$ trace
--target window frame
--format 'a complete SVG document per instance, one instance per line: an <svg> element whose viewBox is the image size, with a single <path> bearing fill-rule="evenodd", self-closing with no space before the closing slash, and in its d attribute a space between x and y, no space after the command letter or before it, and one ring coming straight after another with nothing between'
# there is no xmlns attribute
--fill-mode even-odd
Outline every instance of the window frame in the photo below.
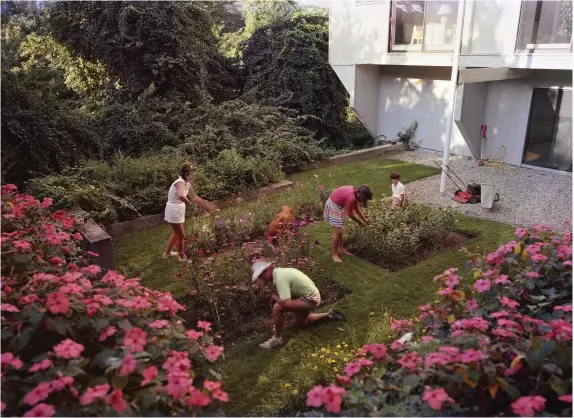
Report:
<svg viewBox="0 0 574 418"><path fill-rule="evenodd" d="M425 48L427 13L427 7L429 3L429 0L423 0L424 5L423 8L423 19L422 30L423 32L422 41L419 48L412 48L419 46L418 44L412 45L402 45L398 50L395 45L396 23L396 19L397 15L396 10L396 0L391 0L390 14L389 36L388 53L454 53L455 45L454 35L456 31L456 26L460 23L455 21L455 28L453 28L453 38L452 45L432 45ZM465 7L465 4L459 0L456 0L457 7ZM464 21L459 24L463 25Z"/></svg>
<svg viewBox="0 0 574 418"><path fill-rule="evenodd" d="M522 0L520 6L520 11L516 36L515 48L515 52L524 54L543 53L553 52L570 53L572 52L573 40L573 35L571 32L570 43L550 44L526 44L524 49L520 46L523 27L524 6L526 2L533 2L533 0ZM540 2L544 4L544 0L536 0L536 3Z"/></svg>

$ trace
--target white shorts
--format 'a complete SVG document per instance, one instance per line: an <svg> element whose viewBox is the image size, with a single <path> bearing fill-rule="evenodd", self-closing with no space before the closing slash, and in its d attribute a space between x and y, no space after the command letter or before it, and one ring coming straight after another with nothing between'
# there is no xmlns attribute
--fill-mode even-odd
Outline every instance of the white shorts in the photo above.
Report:
<svg viewBox="0 0 574 418"><path fill-rule="evenodd" d="M164 220L169 223L176 224L183 224L185 221L185 216L186 208L185 203L175 203L167 202L166 204Z"/></svg>

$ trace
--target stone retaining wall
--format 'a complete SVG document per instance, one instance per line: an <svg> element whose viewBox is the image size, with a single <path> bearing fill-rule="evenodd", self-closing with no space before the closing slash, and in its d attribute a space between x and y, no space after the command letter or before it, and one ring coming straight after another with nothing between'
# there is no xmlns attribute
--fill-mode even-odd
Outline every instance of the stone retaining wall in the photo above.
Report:
<svg viewBox="0 0 574 418"><path fill-rule="evenodd" d="M93 261L105 270L116 268L112 241L112 237L161 224L163 221L164 213L152 215L147 215L133 220L109 225L104 228L91 219L85 220L82 226L82 232L87 242L88 249L100 255ZM405 150L404 144L389 144L336 156L314 164L286 170L287 174L347 163L365 160L385 154ZM260 196L276 194L288 188L292 187L293 183L287 179L267 187L239 196L244 201L253 200ZM221 200L214 202L218 208L223 209L231 206L231 200Z"/></svg>

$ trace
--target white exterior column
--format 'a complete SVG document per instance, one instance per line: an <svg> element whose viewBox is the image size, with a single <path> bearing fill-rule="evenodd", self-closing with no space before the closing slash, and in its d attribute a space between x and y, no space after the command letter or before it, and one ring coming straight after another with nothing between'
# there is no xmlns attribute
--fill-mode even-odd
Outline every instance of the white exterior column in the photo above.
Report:
<svg viewBox="0 0 574 418"><path fill-rule="evenodd" d="M453 57L451 77L451 89L450 93L451 97L451 106L448 111L446 127L446 134L443 157L443 170L441 174L440 193L445 193L447 175L444 170L444 166L449 164L449 159L453 124L456 94L460 52L462 43L462 39L464 18L465 0L460 0L458 6L457 17L457 21L455 29L454 52Z"/></svg>

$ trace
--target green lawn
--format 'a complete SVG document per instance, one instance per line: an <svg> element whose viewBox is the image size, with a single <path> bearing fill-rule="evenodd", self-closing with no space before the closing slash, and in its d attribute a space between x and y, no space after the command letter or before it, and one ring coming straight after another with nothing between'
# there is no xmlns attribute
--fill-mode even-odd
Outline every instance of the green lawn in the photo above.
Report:
<svg viewBox="0 0 574 418"><path fill-rule="evenodd" d="M304 407L305 392L314 384L327 382L333 375L332 366L342 366L342 362L325 367L324 361L312 356L323 345L334 346L344 341L352 348L357 348L366 343L388 339L388 319L383 318L383 311L395 317L408 317L416 314L416 306L434 300L436 288L432 281L433 276L451 266L462 266L464 255L455 250L440 254L419 264L397 272L390 272L355 257L345 257L343 265L335 265L330 258L329 240L331 232L329 226L321 222L309 227L313 237L321 243L314 249L313 258L320 263L326 276L348 288L352 292L336 304L347 314L347 322L327 323L303 330L287 329L284 334L285 346L280 349L268 351L257 348L260 342L270 337L270 333L226 349L226 358L223 366L225 374L225 386L232 400L226 413L241 415L290 415ZM156 227L116 239L116 255L121 269L140 276L146 285L159 289L172 291L177 295L185 291L182 282L173 282L172 277L177 270L177 263L167 263L160 258L163 244L169 232L166 227ZM438 169L387 159L378 158L364 162L347 164L298 174L292 179L313 186L321 184L330 189L335 185L369 183L377 196L383 193L389 194L389 175L391 171L401 171L401 181L406 182L438 173ZM485 252L511 239L513 228L496 223L462 216L458 216L459 229L477 234L469 245L478 244Z"/></svg>

